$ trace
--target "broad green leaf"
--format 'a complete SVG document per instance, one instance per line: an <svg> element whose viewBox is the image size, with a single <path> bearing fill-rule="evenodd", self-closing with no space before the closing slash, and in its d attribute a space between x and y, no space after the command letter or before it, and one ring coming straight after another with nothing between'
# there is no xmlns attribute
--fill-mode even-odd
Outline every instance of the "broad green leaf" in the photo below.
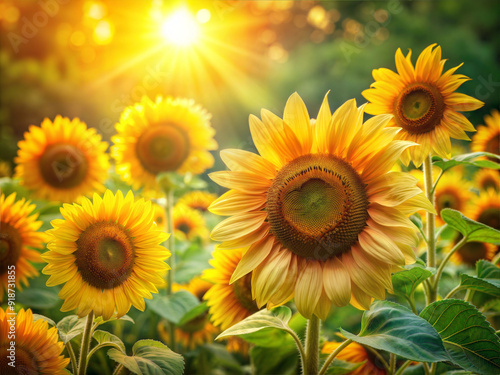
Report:
<svg viewBox="0 0 500 375"><path fill-rule="evenodd" d="M286 331L278 329L272 328L264 328L254 332L239 335L239 337L250 343L254 344L261 347L271 348L282 347L291 347L296 350L295 344L292 338Z"/></svg>
<svg viewBox="0 0 500 375"><path fill-rule="evenodd" d="M485 260L479 260L476 264L476 268L477 274L479 278L488 279L499 279L500 281L500 268L489 262Z"/></svg>
<svg viewBox="0 0 500 375"><path fill-rule="evenodd" d="M199 348L199 350L206 350L211 355L210 361L214 366L219 365L225 368L232 369L231 374L236 371L237 374L242 373L241 369L241 365L231 353L227 351L226 345L214 343L206 344Z"/></svg>
<svg viewBox="0 0 500 375"><path fill-rule="evenodd" d="M49 309L57 305L60 301L57 292L52 288L43 289L33 288L29 288L21 292L16 294L16 302L26 305L31 308L42 309Z"/></svg>
<svg viewBox="0 0 500 375"><path fill-rule="evenodd" d="M232 336L236 336L248 334L267 328L275 328L286 331L290 329L288 325L292 315L290 309L284 305L270 310L265 309L257 312L246 318L242 321L234 325L223 332L215 340L225 337Z"/></svg>
<svg viewBox="0 0 500 375"><path fill-rule="evenodd" d="M135 324L134 320L129 316L127 315L125 315L119 318L116 318L116 315L107 320L105 320L101 317L96 317L98 318L94 319L94 325L98 326L103 324L106 323L118 320L130 322L133 324Z"/></svg>
<svg viewBox="0 0 500 375"><path fill-rule="evenodd" d="M181 290L169 296L156 294L153 299L146 302L149 308L150 308L156 313L171 323L178 324L183 317L191 310L199 305L200 303L197 297L185 290Z"/></svg>
<svg viewBox="0 0 500 375"><path fill-rule="evenodd" d="M500 280L494 279L483 279L471 276L465 274L461 274L461 280L459 289L469 289L477 291L491 295L500 298Z"/></svg>
<svg viewBox="0 0 500 375"><path fill-rule="evenodd" d="M396 273L392 275L392 279L394 294L405 298L409 298L414 292L417 286L435 273L435 269L430 269L422 268L422 266L417 263L405 266L406 270L401 271Z"/></svg>
<svg viewBox="0 0 500 375"><path fill-rule="evenodd" d="M447 299L432 303L421 312L420 316L428 321L438 332L443 340L444 345L452 361L466 370L485 375L495 375L500 373L500 342L498 337L493 329L482 314L472 305L465 301L453 299Z"/></svg>
<svg viewBox="0 0 500 375"><path fill-rule="evenodd" d="M140 340L134 344L132 350L133 354L129 356L116 349L110 349L107 353L111 359L121 364L134 374L143 375L181 375L184 371L184 360L182 356L172 351L165 345L158 341L150 340Z"/></svg>
<svg viewBox="0 0 500 375"><path fill-rule="evenodd" d="M125 353L126 351L125 346L120 338L106 331L99 330L95 330L97 331L94 331L93 337L97 342L97 346L99 347L112 346L120 350Z"/></svg>
<svg viewBox="0 0 500 375"><path fill-rule="evenodd" d="M437 166L444 171L459 165L469 165L484 168L496 169L500 169L500 164L493 162L489 160L473 160L485 156L492 158L500 159L498 155L486 152L476 152L474 153L464 154L453 157L449 160L443 160L442 158L435 156L433 158L433 165Z"/></svg>
<svg viewBox="0 0 500 375"><path fill-rule="evenodd" d="M456 210L445 208L440 213L441 218L451 227L459 231L462 235L467 236L467 241L471 242L475 241L480 242L485 242L500 245L500 231L478 222L472 220L466 217Z"/></svg>
<svg viewBox="0 0 500 375"><path fill-rule="evenodd" d="M208 309L206 302L203 302L186 313L178 323L179 326L181 326L200 315L205 313Z"/></svg>
<svg viewBox="0 0 500 375"><path fill-rule="evenodd" d="M41 319L49 323L49 325L56 326L56 323L51 319L43 315L37 314L33 314L33 321L35 321Z"/></svg>
<svg viewBox="0 0 500 375"><path fill-rule="evenodd" d="M57 323L57 327L59 335L64 344L70 341L75 337L79 335L83 332L85 326L86 318L80 318L76 315L71 315L64 318L59 322Z"/></svg>
<svg viewBox="0 0 500 375"><path fill-rule="evenodd" d="M258 374L269 374L292 375L296 375L299 359L297 353L297 349L295 346L283 348L284 347L278 347L271 349L259 346L255 346L250 349L250 357L253 369L254 369L253 373Z"/></svg>
<svg viewBox="0 0 500 375"><path fill-rule="evenodd" d="M366 361L359 362L353 363L354 362L349 362L337 359L334 359L334 360L327 370L327 375L340 375L347 374L351 373L363 365Z"/></svg>
<svg viewBox="0 0 500 375"><path fill-rule="evenodd" d="M408 309L398 304L386 301L376 301L370 306L370 310L364 312L361 324L361 330L358 336L341 329L341 332L345 337L358 343L372 347L376 349L390 352L407 359L425 362L436 362L449 360L448 356L443 346L442 340L434 328L425 320L414 314Z"/></svg>

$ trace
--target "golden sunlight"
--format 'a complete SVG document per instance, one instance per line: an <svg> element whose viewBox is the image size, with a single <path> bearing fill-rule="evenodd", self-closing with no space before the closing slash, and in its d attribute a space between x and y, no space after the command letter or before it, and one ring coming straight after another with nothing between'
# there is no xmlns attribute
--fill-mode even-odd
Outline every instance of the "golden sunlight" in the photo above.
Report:
<svg viewBox="0 0 500 375"><path fill-rule="evenodd" d="M169 15L163 23L161 27L162 35L171 43L181 46L186 46L194 44L198 39L200 32L200 28L198 23L194 16L185 8L181 8Z"/></svg>

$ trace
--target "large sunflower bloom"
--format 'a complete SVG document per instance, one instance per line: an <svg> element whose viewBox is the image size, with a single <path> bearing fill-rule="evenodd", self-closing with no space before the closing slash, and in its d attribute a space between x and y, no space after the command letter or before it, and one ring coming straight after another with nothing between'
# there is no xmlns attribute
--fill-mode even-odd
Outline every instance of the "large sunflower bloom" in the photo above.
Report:
<svg viewBox="0 0 500 375"><path fill-rule="evenodd" d="M37 220L38 214L31 214L36 206L30 202L23 199L16 201L16 193L12 193L7 197L3 194L0 195L0 302L3 300L4 292L9 289L8 284L13 284L15 279L15 287L22 290L22 285L28 285L28 279L38 275L37 270L32 266L30 262L42 262L41 255L36 249L42 249L45 236L43 233L37 231L41 226L43 222Z"/></svg>
<svg viewBox="0 0 500 375"><path fill-rule="evenodd" d="M12 339L8 333L12 333L10 326L13 312L9 308L5 311L0 307L0 374L43 374L52 375L67 374L65 368L69 363L70 359L63 356L62 353L64 346L62 342L58 340L58 333L56 327L48 328L48 323L41 319L34 321L32 311L21 309L15 317L15 368L8 365L9 361L7 357L11 355L10 350Z"/></svg>
<svg viewBox="0 0 500 375"><path fill-rule="evenodd" d="M76 118L72 120L57 115L53 123L48 119L44 120L40 127L30 125L29 132L25 132L25 138L18 143L19 149L16 161L15 177L21 178L21 184L32 190L35 195L52 201L73 202L81 196L89 195L94 192L101 192L105 189L103 183L106 178L109 167L108 157L105 152L108 146L108 142L102 142L101 137L94 128L87 128L87 125Z"/></svg>
<svg viewBox="0 0 500 375"><path fill-rule="evenodd" d="M260 310L252 298L251 282L252 274L250 273L230 284L230 280L232 275L243 255L243 249L229 250L217 250L213 252L213 259L209 262L214 268L205 270L202 277L215 284L206 292L204 298L207 302L211 316L211 320L215 326L220 326L222 330L226 330L233 325Z"/></svg>
<svg viewBox="0 0 500 375"><path fill-rule="evenodd" d="M119 190L115 196L108 189L102 198L95 193L92 203L87 197L83 199L82 204L65 205L61 210L63 219L52 220L53 229L47 232L52 238L48 245L49 251L43 254L43 258L48 264L42 271L49 276L47 287L65 283L58 296L65 300L60 311L77 310L78 316L84 316L93 311L97 315L109 320L116 309L118 317L125 315L132 305L142 311L145 307L144 298L152 298L151 293L157 293L157 287L164 284L163 276L169 267L164 261L170 254L165 248L159 245L169 237L159 229L153 221L153 210L150 203L141 199L135 202L131 191L124 197Z"/></svg>
<svg viewBox="0 0 500 375"><path fill-rule="evenodd" d="M461 84L470 79L463 74L453 74L461 65L448 70L442 75L444 65L446 60L441 60L441 47L433 43L421 53L414 67L411 61L411 49L405 58L400 48L396 51L395 60L398 74L388 69L382 68L373 70L373 75L375 82L371 84L371 88L363 91L362 95L370 102L366 107L366 112L373 115L384 114L393 114L394 118L390 121L389 126L401 127L402 131L398 134L397 139L413 141L421 145L404 151L400 158L406 166L412 160L417 167L421 165L424 159L431 152L444 158L451 158L451 146L450 137L455 139L470 140L465 131L475 131L474 127L460 111L469 111L479 109L484 103L467 95L455 92Z"/></svg>
<svg viewBox="0 0 500 375"><path fill-rule="evenodd" d="M355 363L366 362L353 371L349 372L348 375L386 375L386 370L381 365L378 359L371 353L365 349L362 345L352 342L338 354L336 358L348 362ZM332 342L325 342L321 352L324 354L330 354L342 343Z"/></svg>
<svg viewBox="0 0 500 375"><path fill-rule="evenodd" d="M176 339L184 348L191 349L204 344L212 342L214 336L219 330L209 321L208 312L206 312L181 325L176 327L175 332ZM202 303L205 293L212 287L212 283L205 281L198 277L194 277L187 285L181 285L177 284L173 285L173 291L187 290L198 298ZM160 336L165 343L169 344L170 339L168 333L167 326L165 321L161 321L158 326Z"/></svg>
<svg viewBox="0 0 500 375"><path fill-rule="evenodd" d="M497 110L492 110L491 115L487 115L484 117L485 125L477 127L477 133L473 137L471 145L471 150L474 152L489 152L500 156L500 112ZM492 159L493 161L498 162L498 159Z"/></svg>
<svg viewBox="0 0 500 375"><path fill-rule="evenodd" d="M118 134L112 137L114 144L110 150L117 163L117 172L136 189L142 186L152 189L157 188L156 177L161 172L171 172L200 174L212 166L214 162L213 156L207 151L217 149L217 144L213 138L215 132L210 123L211 116L202 108L191 100L170 97L164 98L158 97L155 103L145 96L141 102L126 108L122 114L119 123L115 125Z"/></svg>
<svg viewBox="0 0 500 375"><path fill-rule="evenodd" d="M308 319L313 313L323 319L327 316L332 302L339 307L351 303L358 307L369 308L372 296L383 300L386 289L392 290L391 273L407 263L415 262L413 248L417 240L416 229L406 215L421 209L434 210L420 189L416 186L417 180L408 174L389 171L404 150L414 143L394 140L399 129L386 127L392 116L377 116L363 123L363 107L357 108L355 100L348 101L331 116L326 96L320 110L315 125L311 127L309 114L301 98L295 93L289 99L285 108L283 120L266 110L262 110L263 121L250 115L250 129L256 146L262 156L240 150L223 150L220 155L230 170L212 173L211 178L220 185L231 189L212 204L210 209L213 213L230 217L213 228L212 239L222 242L219 249L231 249L248 247L231 278L231 284L252 271L252 291L259 307L267 303L269 307L282 304L294 297L298 311Z"/></svg>

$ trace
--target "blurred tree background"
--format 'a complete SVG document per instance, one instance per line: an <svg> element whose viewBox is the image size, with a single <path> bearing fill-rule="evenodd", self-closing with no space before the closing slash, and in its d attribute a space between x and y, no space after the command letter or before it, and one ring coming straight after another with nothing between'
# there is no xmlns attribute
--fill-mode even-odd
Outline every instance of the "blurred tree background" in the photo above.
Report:
<svg viewBox="0 0 500 375"><path fill-rule="evenodd" d="M12 162L17 149L16 144L30 124L39 124L46 117L53 119L58 114L69 117L78 117L98 130L108 140L114 133L114 125L124 108L143 96L167 95L191 97L211 112L221 148L232 147L253 149L248 128L248 114L258 114L263 106L279 114L291 92L298 91L309 107L311 116L315 116L325 93L329 90L332 108L353 97L363 104L361 93L372 81L372 70L380 67L395 68L394 55L397 48L414 50L414 60L424 47L432 43L440 44L447 62L445 69L464 63L459 72L473 79L462 86L461 91L485 101L486 105L469 116L474 125L479 125L492 108L500 108L500 2L495 0L458 1L454 0L430 1L223 1L39 0L0 0L1 49L0 54L0 159ZM164 20L180 5L188 8L199 28L199 39L192 45L178 47L165 37ZM222 167L217 157L216 170Z"/></svg>

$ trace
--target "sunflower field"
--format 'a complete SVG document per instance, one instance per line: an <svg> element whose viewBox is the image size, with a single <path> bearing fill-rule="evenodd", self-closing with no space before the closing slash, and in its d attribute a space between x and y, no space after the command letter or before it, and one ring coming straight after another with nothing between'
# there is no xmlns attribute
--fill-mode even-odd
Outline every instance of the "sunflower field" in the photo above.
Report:
<svg viewBox="0 0 500 375"><path fill-rule="evenodd" d="M496 375L500 374L500 2L496 0L457 1L397 0L274 1L264 0L0 0L0 374L147 375Z"/></svg>

